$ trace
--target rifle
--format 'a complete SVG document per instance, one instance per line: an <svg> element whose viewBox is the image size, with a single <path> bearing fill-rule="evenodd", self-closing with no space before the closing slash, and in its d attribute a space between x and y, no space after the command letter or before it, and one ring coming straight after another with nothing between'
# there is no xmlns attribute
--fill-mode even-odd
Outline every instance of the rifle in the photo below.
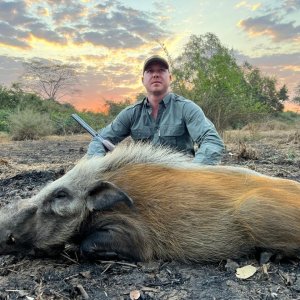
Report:
<svg viewBox="0 0 300 300"><path fill-rule="evenodd" d="M91 127L82 119L76 114L72 114L72 118L76 120L81 126L95 138L99 140L109 151L113 151L115 147L116 146L109 141L105 139L100 135Z"/></svg>

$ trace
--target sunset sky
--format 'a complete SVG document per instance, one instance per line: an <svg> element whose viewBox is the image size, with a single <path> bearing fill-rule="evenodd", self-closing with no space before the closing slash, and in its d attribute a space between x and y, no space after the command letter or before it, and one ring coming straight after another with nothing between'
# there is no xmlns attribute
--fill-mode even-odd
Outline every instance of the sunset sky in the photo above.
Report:
<svg viewBox="0 0 300 300"><path fill-rule="evenodd" d="M165 45L174 60L181 52L183 47L191 34L204 34L210 31L218 36L222 44L233 50L239 62L247 61L258 67L267 75L276 76L280 85L287 84L291 97L298 83L300 85L300 0L273 0L251 1L225 0L170 0L152 1L122 0L118 1L82 0L24 0L12 1L0 0L0 84L9 87L24 71L22 63L32 58L54 59L63 62L76 65L80 71L79 84L80 93L64 100L73 104L79 109L88 109L99 110L106 100L122 100L129 97L134 99L136 94L143 91L141 80L141 70L144 59L151 54L164 54L158 42Z"/></svg>

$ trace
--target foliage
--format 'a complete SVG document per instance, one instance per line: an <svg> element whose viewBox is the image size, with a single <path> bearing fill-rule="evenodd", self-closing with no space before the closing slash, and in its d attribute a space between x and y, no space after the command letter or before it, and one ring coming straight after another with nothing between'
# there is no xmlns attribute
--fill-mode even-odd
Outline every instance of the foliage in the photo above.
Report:
<svg viewBox="0 0 300 300"><path fill-rule="evenodd" d="M293 98L293 102L297 104L300 104L300 83L296 86L295 93L295 97Z"/></svg>
<svg viewBox="0 0 300 300"><path fill-rule="evenodd" d="M74 89L78 83L77 72L74 66L68 64L64 64L57 61L52 60L32 59L31 61L24 63L24 67L25 71L22 77L23 86L31 92L37 93L39 95L43 98L48 99L53 99L57 100L60 99L69 93L73 93L79 90Z"/></svg>
<svg viewBox="0 0 300 300"><path fill-rule="evenodd" d="M300 124L300 114L299 114L295 112L288 111L286 112L280 112L274 115L274 118L277 119L277 120L291 125Z"/></svg>
<svg viewBox="0 0 300 300"><path fill-rule="evenodd" d="M243 67L244 75L245 79L248 84L247 88L251 96L255 99L261 103L266 105L271 111L283 111L283 106L282 101L288 100L287 89L285 85L278 91L276 89L276 79L267 76L263 76L258 68L255 68L248 63L245 63Z"/></svg>
<svg viewBox="0 0 300 300"><path fill-rule="evenodd" d="M132 104L130 100L131 99L126 99L125 101L121 102L122 101L117 102L109 100L107 100L105 105L108 111L108 120L109 122L113 120L123 109Z"/></svg>
<svg viewBox="0 0 300 300"><path fill-rule="evenodd" d="M6 109L0 109L0 132L3 131L8 132L9 128L8 119L10 115L10 111Z"/></svg>
<svg viewBox="0 0 300 300"><path fill-rule="evenodd" d="M25 110L29 112L31 111L48 116L52 122L53 129L53 133L59 134L81 133L86 131L71 118L72 113L77 113L93 127L99 129L107 124L108 117L100 113L86 112L78 113L76 109L69 103L61 103L52 99L46 99L44 100L35 94L24 92L18 84L14 84L10 89L0 86L0 99L2 100L0 103L0 131L9 131L9 124L8 119L10 115L17 114Z"/></svg>
<svg viewBox="0 0 300 300"><path fill-rule="evenodd" d="M29 139L31 140L38 139L44 136L49 135L53 133L53 124L48 115L35 111L29 108L25 108L27 109L20 111L13 114L9 117L9 125L10 123L9 129L13 140L25 140Z"/></svg>
<svg viewBox="0 0 300 300"><path fill-rule="evenodd" d="M199 36L193 35L185 46L182 54L177 58L175 63L172 63L174 79L172 87L174 91L194 101L202 108L209 119L211 119L216 126L221 131L230 127L234 128L241 127L251 120L260 119L270 112L283 110L283 106L280 100L285 100L287 97L287 88L283 86L281 91L277 92L275 86L276 80L268 77L262 76L259 70L247 64L242 68L238 65L232 52L224 46L215 35L211 33Z"/></svg>

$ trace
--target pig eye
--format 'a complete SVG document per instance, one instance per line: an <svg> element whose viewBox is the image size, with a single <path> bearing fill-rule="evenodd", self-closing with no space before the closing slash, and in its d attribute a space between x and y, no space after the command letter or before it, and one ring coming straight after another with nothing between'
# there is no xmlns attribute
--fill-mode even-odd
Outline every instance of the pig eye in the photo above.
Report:
<svg viewBox="0 0 300 300"><path fill-rule="evenodd" d="M58 198L59 199L68 197L68 193L66 191L62 190L58 191L55 195L55 198Z"/></svg>
<svg viewBox="0 0 300 300"><path fill-rule="evenodd" d="M14 234L9 234L6 242L8 245L12 245L15 244L15 239L13 235Z"/></svg>

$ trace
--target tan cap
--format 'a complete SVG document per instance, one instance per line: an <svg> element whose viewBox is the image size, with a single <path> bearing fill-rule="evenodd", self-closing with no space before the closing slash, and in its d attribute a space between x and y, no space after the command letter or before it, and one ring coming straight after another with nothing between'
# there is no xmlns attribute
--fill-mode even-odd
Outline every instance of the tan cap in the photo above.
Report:
<svg viewBox="0 0 300 300"><path fill-rule="evenodd" d="M145 60L143 70L143 74L145 71L149 66L150 65L154 63L159 63L165 66L167 70L168 68L169 70L169 65L166 59L158 55L154 55L150 57Z"/></svg>

